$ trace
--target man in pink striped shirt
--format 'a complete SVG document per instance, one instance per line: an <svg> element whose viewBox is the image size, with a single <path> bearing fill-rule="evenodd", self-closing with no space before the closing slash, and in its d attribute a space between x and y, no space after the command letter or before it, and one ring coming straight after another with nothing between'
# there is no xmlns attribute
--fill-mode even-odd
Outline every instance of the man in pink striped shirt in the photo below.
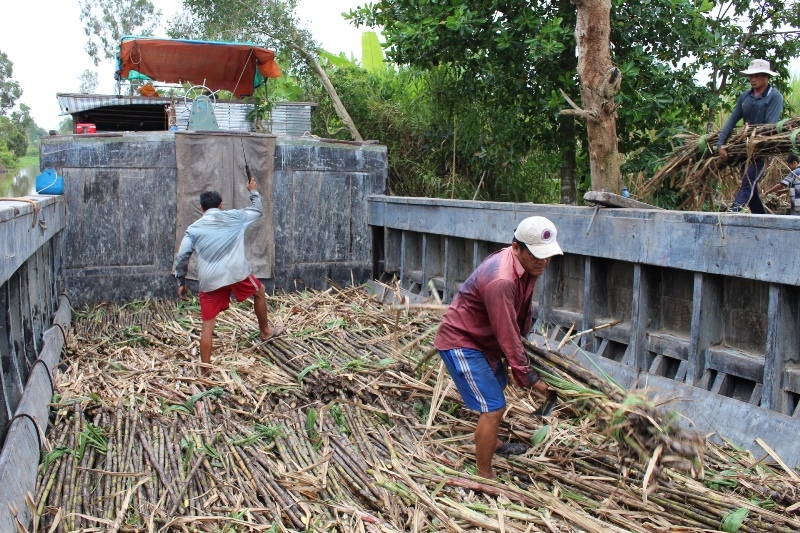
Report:
<svg viewBox="0 0 800 533"><path fill-rule="evenodd" d="M531 389L542 396L548 392L548 387L532 368L522 345L521 337L529 333L532 323L531 299L535 283L545 270L553 256L564 254L556 241L557 231L551 220L540 216L533 216L523 220L516 229L511 245L487 257L462 285L443 318L434 343L462 397L466 407L480 413L475 433L477 473L482 477L495 478L491 460L495 452L505 455L523 454L528 448L520 443L504 443L498 439L499 428L506 406L504 389L507 384L507 364L511 367L512 375L519 386Z"/></svg>

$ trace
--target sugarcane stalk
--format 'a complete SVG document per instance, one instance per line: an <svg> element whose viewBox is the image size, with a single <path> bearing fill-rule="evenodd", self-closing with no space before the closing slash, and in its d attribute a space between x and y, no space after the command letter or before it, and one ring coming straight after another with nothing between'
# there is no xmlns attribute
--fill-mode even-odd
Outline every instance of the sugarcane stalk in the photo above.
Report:
<svg viewBox="0 0 800 533"><path fill-rule="evenodd" d="M289 493L282 488L274 479L272 476L265 476L266 483L264 486L272 496L275 501L279 503L280 513L288 517L294 527L301 529L306 528L298 512L299 509L296 503Z"/></svg>
<svg viewBox="0 0 800 533"><path fill-rule="evenodd" d="M78 461L77 454L72 454L71 469L68 482L65 487L66 495L64 499L69 509L75 509L77 497L77 485ZM75 435L79 435L81 426L82 414L76 403L74 411L75 421ZM68 529L75 529L75 515L64 517L64 522Z"/></svg>
<svg viewBox="0 0 800 533"><path fill-rule="evenodd" d="M142 448L150 463L150 465L157 474L162 484L170 494L175 502L179 500L172 489L168 479L160 463L156 454L152 449L147 439L144 435L140 428L136 427L137 435L142 446Z"/></svg>

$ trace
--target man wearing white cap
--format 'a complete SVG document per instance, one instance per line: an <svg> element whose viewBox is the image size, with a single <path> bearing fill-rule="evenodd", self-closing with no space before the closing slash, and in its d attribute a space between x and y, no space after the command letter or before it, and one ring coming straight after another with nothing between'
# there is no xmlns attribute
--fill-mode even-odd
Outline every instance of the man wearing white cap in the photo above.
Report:
<svg viewBox="0 0 800 533"><path fill-rule="evenodd" d="M517 455L525 452L528 448L520 443L503 442L498 439L499 429L506 405L503 391L507 383L506 363L511 367L512 375L519 386L531 389L544 397L549 388L532 369L520 337L528 334L532 325L532 293L538 277L543 274L552 257L563 253L556 239L557 229L546 217L535 216L524 219L516 228L511 245L487 257L461 286L443 318L434 342L467 408L480 413L475 432L476 465L478 476L493 478L492 458L495 452L505 455Z"/></svg>
<svg viewBox="0 0 800 533"><path fill-rule="evenodd" d="M720 156L724 161L727 157L727 151L724 145L739 120L743 119L744 123L748 125L777 123L783 110L783 95L768 83L771 76L776 76L777 72L770 71L770 63L762 59L754 59L747 70L741 72L749 78L751 89L741 94L736 103L731 115L721 131L718 138L717 147ZM765 163L763 158L754 158L745 168L742 183L730 211L739 212L743 206L747 205L752 213L759 214L764 214L765 210L758 194L758 183L763 176Z"/></svg>

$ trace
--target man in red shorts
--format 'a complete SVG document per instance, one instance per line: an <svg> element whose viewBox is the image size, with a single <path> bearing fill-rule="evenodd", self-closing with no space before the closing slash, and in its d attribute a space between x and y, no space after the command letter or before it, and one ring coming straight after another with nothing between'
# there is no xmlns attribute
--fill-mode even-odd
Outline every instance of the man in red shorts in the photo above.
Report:
<svg viewBox="0 0 800 533"><path fill-rule="evenodd" d="M549 219L539 216L525 218L516 228L511 245L487 257L461 286L442 319L434 343L467 408L480 413L474 436L477 474L486 478L495 478L492 463L494 454L515 455L524 453L528 448L521 443L503 442L498 438L500 425L506 406L504 391L507 384L507 365L511 367L513 377L519 386L531 389L543 397L550 390L531 366L520 337L528 334L532 325L532 293L537 280L544 272L553 256L564 254L556 241L557 229Z"/></svg>
<svg viewBox="0 0 800 533"><path fill-rule="evenodd" d="M241 302L253 295L255 312L258 322L260 339L266 340L281 332L281 327L271 327L268 322L266 297L264 287L251 271L244 254L244 231L263 214L263 206L256 182L251 179L247 186L250 196L251 206L236 210L222 210L222 197L215 191L207 191L199 195L203 216L188 227L175 259L175 275L179 281L178 294L183 300L190 295L185 280L190 256L196 251L198 259L199 296L202 321L200 345L201 360L204 365L203 373L208 374L216 315L229 308L231 293Z"/></svg>

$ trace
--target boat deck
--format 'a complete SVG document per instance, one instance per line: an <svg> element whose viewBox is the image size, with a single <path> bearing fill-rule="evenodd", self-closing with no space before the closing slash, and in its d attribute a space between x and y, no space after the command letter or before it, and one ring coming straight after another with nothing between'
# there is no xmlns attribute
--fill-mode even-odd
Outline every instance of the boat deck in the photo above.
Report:
<svg viewBox="0 0 800 533"><path fill-rule="evenodd" d="M716 529L726 515L740 508L749 508L748 531L800 531L800 522L784 509L797 500L797 476L765 466L746 453L709 444L705 461L706 484L673 472L659 482L634 467L624 479L619 473L615 443L603 434L602 393L587 397L586 384L561 382L563 403L547 420L533 417L538 402L518 387L507 388L509 407L500 437L532 444L526 455L511 459L495 457L496 481L475 477L472 437L477 417L463 408L448 376L429 349L439 318L435 311L391 308L360 289L330 289L324 292L300 292L270 298L270 318L286 325L286 333L265 342L259 341L251 303L235 304L218 318L210 377L202 377L196 353L200 324L197 304L157 300L91 307L75 313L54 400L52 424L34 499L39 530L82 531L508 531L651 531ZM754 496L773 502L768 509L750 503Z"/></svg>

